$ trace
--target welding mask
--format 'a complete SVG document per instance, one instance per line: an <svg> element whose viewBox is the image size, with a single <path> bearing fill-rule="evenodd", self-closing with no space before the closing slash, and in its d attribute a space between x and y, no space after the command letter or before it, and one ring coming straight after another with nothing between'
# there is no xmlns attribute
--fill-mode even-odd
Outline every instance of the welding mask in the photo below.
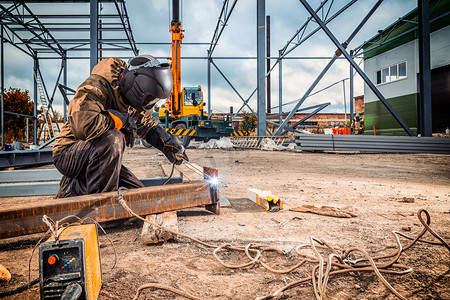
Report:
<svg viewBox="0 0 450 300"><path fill-rule="evenodd" d="M131 59L128 63L127 68L122 71L119 78L121 95L122 95L126 104L130 105L139 111L152 109L155 104L161 99L166 99L171 93L173 85L172 73L169 64L160 62L152 56L148 55L140 55Z"/></svg>

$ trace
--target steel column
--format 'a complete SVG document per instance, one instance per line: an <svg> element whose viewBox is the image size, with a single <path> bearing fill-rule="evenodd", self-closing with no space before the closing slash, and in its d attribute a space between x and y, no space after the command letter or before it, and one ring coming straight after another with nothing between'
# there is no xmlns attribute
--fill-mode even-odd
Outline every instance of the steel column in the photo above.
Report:
<svg viewBox="0 0 450 300"><path fill-rule="evenodd" d="M343 93L344 109L344 117L345 127L344 127L347 133L347 119L346 102L345 85L345 80L342 80L343 88Z"/></svg>
<svg viewBox="0 0 450 300"><path fill-rule="evenodd" d="M0 73L1 79L0 87L1 89L1 146L3 149L4 145L4 131L5 133L4 126L4 44L3 40L4 36L4 28L2 24L1 26L1 37L0 44L1 42L0 48L1 46L0 53L0 59L1 71L0 69L1 75Z"/></svg>
<svg viewBox="0 0 450 300"><path fill-rule="evenodd" d="M32 76L35 78L34 81L34 101L33 120L33 142L35 145L39 145L39 141L37 137L37 114L38 98L38 94L37 81L36 76ZM35 52L33 57L34 61L34 70L38 71L39 66L37 54L37 52Z"/></svg>
<svg viewBox="0 0 450 300"><path fill-rule="evenodd" d="M338 49L339 52L343 54L346 58L353 66L369 87L375 94L394 117L399 123L402 127L410 136L414 136L414 134L408 126L392 107L367 76L359 67L349 55L344 48L323 22L317 15L307 2L306 0L300 0L305 7L335 45ZM353 37L356 33L356 30L352 35ZM361 29L361 25L357 28ZM348 42L345 43L348 44Z"/></svg>
<svg viewBox="0 0 450 300"><path fill-rule="evenodd" d="M207 59L207 77L208 95L208 101L207 99L208 107L208 119L212 118L211 117L211 63L212 59ZM209 49L208 51L208 58L209 56Z"/></svg>
<svg viewBox="0 0 450 300"><path fill-rule="evenodd" d="M355 133L354 132L354 129L352 125L353 124L354 112L354 88L353 84L354 84L353 72L353 68L351 64L350 65L350 75L349 79L350 89L349 93L350 103L350 114L351 134ZM353 50L350 51L350 55L353 59Z"/></svg>
<svg viewBox="0 0 450 300"><path fill-rule="evenodd" d="M430 35L429 12L429 0L418 0L418 17L419 25L418 23L419 33L419 79L420 91L419 95L420 99L420 118L422 127L421 132L422 136L432 137L432 110L431 87L431 73L430 50Z"/></svg>
<svg viewBox="0 0 450 300"><path fill-rule="evenodd" d="M91 71L98 62L98 0L90 0L90 69Z"/></svg>
<svg viewBox="0 0 450 300"><path fill-rule="evenodd" d="M282 50L280 50L279 53L280 58L279 59L279 112L280 116L279 117L279 122L281 125L282 121L282 57L281 59L282 54Z"/></svg>
<svg viewBox="0 0 450 300"><path fill-rule="evenodd" d="M54 220L59 220L69 215L75 215L81 218L90 218L100 222L128 218L132 216L119 204L117 192L104 193L59 199L53 199L0 208L0 238L6 238L21 235L47 231L47 227L42 221L42 216L46 215ZM165 186L147 187L122 191L123 198L132 211L140 215L146 215L192 207L217 204L217 196L212 197L209 184L203 181L191 182L193 183L176 184Z"/></svg>
<svg viewBox="0 0 450 300"><path fill-rule="evenodd" d="M67 86L67 54L65 51L65 55L62 62L64 70L63 73L63 85L66 86ZM65 99L63 99L63 122L65 123L67 120L67 105Z"/></svg>
<svg viewBox="0 0 450 300"><path fill-rule="evenodd" d="M266 136L266 110L265 87L265 74L266 74L264 62L265 53L264 49L265 35L265 0L257 0L257 136Z"/></svg>
<svg viewBox="0 0 450 300"><path fill-rule="evenodd" d="M270 70L270 16L266 16L266 55L267 59L266 66L266 70ZM267 82L267 114L271 113L271 84L270 73L268 73L266 78Z"/></svg>

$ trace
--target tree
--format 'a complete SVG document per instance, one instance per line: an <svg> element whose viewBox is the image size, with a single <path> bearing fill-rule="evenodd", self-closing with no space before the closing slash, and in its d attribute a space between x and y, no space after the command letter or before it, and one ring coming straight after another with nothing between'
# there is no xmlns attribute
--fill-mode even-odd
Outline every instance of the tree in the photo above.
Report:
<svg viewBox="0 0 450 300"><path fill-rule="evenodd" d="M31 100L27 90L21 92L20 89L14 88L10 88L4 92L4 110L10 112L33 116L33 103ZM8 114L4 114L4 140L6 143L10 143L14 141L21 141L25 140L26 134L26 118L22 116L17 116ZM33 129L33 119L29 117L29 132L31 133ZM40 113L39 109L37 113Z"/></svg>
<svg viewBox="0 0 450 300"><path fill-rule="evenodd" d="M251 113L244 111L242 113L242 120L240 124L240 126L241 130L245 130L252 131L257 127L257 120L256 116L252 113Z"/></svg>

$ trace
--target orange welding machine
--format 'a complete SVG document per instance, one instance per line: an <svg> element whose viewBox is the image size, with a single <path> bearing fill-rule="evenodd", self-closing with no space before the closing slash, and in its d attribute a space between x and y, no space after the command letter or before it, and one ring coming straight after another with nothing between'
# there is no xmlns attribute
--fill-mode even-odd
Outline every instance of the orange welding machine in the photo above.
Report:
<svg viewBox="0 0 450 300"><path fill-rule="evenodd" d="M86 224L82 225L77 225L61 228L58 232L58 241L53 237L40 245L39 250L40 290L41 299L60 299L64 295L70 294L73 296L65 299L81 299L94 300L98 297L101 286L101 265L97 229L95 224Z"/></svg>

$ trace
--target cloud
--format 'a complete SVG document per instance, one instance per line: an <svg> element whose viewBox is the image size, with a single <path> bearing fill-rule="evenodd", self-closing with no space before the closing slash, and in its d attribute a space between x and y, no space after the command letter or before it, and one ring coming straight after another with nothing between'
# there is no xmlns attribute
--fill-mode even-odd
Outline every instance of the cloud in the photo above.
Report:
<svg viewBox="0 0 450 300"><path fill-rule="evenodd" d="M170 43L171 1L126 1L127 9L134 36L141 54L147 53L164 59L170 57L170 45L150 45L141 43L157 42ZM181 16L185 37L182 47L182 57L206 57L209 45L189 45L189 43L209 43L212 38L222 6L222 1L188 0L181 2L182 11ZM215 50L213 57L227 56L256 57L256 1L238 1ZM278 56L278 50L282 48L309 16L302 4L296 0L275 1L266 0L266 14L271 15L271 56ZM283 101L287 102L301 97L329 60L299 60L285 59L283 63ZM417 5L416 1L406 0L391 0L384 2L351 43L349 49L356 47L396 20L407 13ZM215 59L214 61L245 100L256 87L256 59L233 59L227 60ZM8 45L5 60L5 83L9 86L16 85L33 93L32 59ZM376 0L366 0L357 2L339 17L329 23L329 28L340 41L344 41L376 2ZM215 68L211 65L211 82L212 108L227 112L232 105L237 110L243 103ZM202 85L205 98L207 97L207 61L202 59L183 59L182 64L182 86L193 86ZM288 57L303 56L332 56L336 48L321 30L311 38L291 52ZM338 84L323 92L307 99L304 105L308 106L325 102L333 102L327 111L334 112L343 111L343 97L342 84ZM74 89L89 76L89 60L72 59L68 63L68 86ZM51 14L85 13L89 11L89 4L30 5L36 14L44 13ZM316 86L316 91L349 76L349 63L340 59ZM62 61L57 60L41 60L43 75L48 89L52 92ZM272 74L272 103L278 103L278 66ZM342 7L344 1L327 1L334 4L329 11L328 17ZM362 94L363 88L362 80L355 77L355 95ZM112 55L124 58L131 57L132 53L128 52L104 52L104 55ZM55 94L55 105L62 108L62 98L58 90ZM107 14L114 10L114 6L104 4L101 14ZM305 35L317 27L316 23L311 22L305 31ZM308 0L313 9L320 4L321 0ZM250 102L251 106L256 109L256 93ZM83 34L75 32L71 37L78 37ZM348 97L348 81L346 81L346 96ZM294 105L285 106L286 111Z"/></svg>

